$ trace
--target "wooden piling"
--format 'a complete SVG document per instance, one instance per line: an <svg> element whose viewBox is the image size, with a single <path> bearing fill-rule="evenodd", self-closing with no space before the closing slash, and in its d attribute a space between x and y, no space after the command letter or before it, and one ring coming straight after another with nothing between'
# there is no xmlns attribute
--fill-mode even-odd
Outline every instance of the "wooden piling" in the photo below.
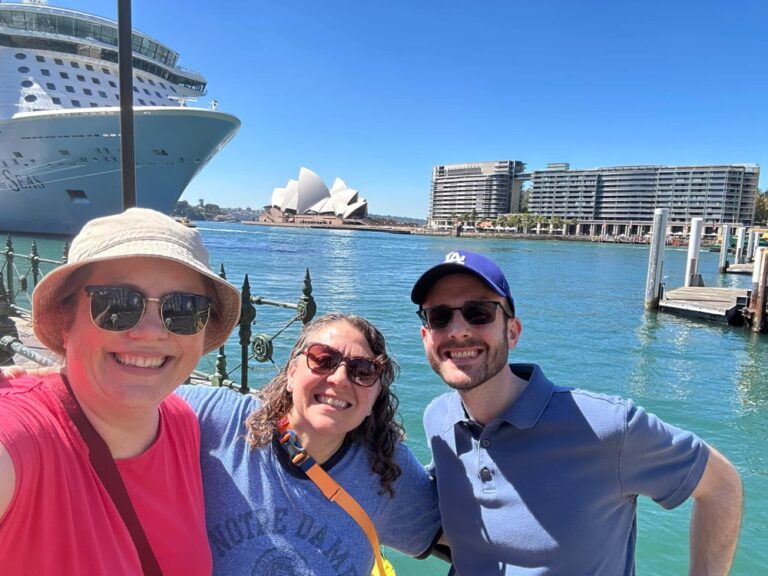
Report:
<svg viewBox="0 0 768 576"><path fill-rule="evenodd" d="M741 264L744 263L744 249L745 231L747 230L742 226L737 229L737 240L735 258L734 262L737 264Z"/></svg>
<svg viewBox="0 0 768 576"><path fill-rule="evenodd" d="M698 271L698 266L703 228L703 218L693 218L691 221L691 227L689 239L688 257L686 267L684 287L703 286Z"/></svg>
<svg viewBox="0 0 768 576"><path fill-rule="evenodd" d="M659 304L661 280L663 265L663 253L666 237L666 230L668 214L668 209L664 208L659 208L654 211L654 216L650 249L648 272L647 276L645 296L645 310L654 310L658 309Z"/></svg>
<svg viewBox="0 0 768 576"><path fill-rule="evenodd" d="M766 286L768 283L768 249L764 248L756 251L755 266L755 272L753 275L752 307L753 315L752 331L757 332L765 330L766 318Z"/></svg>
<svg viewBox="0 0 768 576"><path fill-rule="evenodd" d="M724 224L722 228L721 248L720 253L718 269L721 274L725 273L729 265L728 258L728 254L730 246L731 229L729 224Z"/></svg>
<svg viewBox="0 0 768 576"><path fill-rule="evenodd" d="M755 241L756 239L753 230L747 230L747 248L744 261L746 262L750 262L754 259Z"/></svg>

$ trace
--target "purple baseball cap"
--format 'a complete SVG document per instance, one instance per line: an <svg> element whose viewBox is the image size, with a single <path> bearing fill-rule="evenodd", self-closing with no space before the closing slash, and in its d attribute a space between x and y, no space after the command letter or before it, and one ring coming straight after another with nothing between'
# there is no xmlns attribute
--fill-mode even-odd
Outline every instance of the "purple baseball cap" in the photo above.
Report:
<svg viewBox="0 0 768 576"><path fill-rule="evenodd" d="M442 263L436 265L424 272L414 285L411 294L411 300L420 306L426 298L433 284L442 277L451 274L461 273L474 275L488 285L493 291L507 299L513 317L515 311L514 302L509 285L502 270L491 260L480 254L468 251L460 250L447 253Z"/></svg>

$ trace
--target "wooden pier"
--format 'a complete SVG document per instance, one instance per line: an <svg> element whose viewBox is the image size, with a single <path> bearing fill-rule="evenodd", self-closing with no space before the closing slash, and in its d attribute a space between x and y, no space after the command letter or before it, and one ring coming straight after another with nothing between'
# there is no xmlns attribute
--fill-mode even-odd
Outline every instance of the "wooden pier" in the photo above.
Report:
<svg viewBox="0 0 768 576"><path fill-rule="evenodd" d="M669 211L663 208L655 210L644 305L647 310L658 310L686 317L725 325L738 326L746 324L755 332L768 331L768 308L767 304L768 294L768 249L759 250L757 234L750 232L747 263L742 259L745 227L738 228L737 263L729 265L727 259L730 240L730 226L725 224L723 232L723 242L718 269L722 273L727 272L753 275L751 288L713 288L705 287L698 268L704 219L692 218L688 255L683 288L666 289L661 282L661 272L663 265L664 233ZM754 255L754 263L749 262Z"/></svg>
<svg viewBox="0 0 768 576"><path fill-rule="evenodd" d="M659 310L726 325L744 325L744 318L741 312L749 300L749 290L728 288L710 288L698 286L694 287L684 287L665 291L659 302Z"/></svg>
<svg viewBox="0 0 768 576"><path fill-rule="evenodd" d="M724 273L739 274L752 275L754 270L754 266L752 262L748 263L744 263L738 264L739 263L729 264Z"/></svg>

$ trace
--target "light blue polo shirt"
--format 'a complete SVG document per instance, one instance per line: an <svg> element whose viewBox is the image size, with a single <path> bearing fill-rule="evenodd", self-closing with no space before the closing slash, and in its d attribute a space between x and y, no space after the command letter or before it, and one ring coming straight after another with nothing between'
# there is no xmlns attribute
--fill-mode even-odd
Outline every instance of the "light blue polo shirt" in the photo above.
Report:
<svg viewBox="0 0 768 576"><path fill-rule="evenodd" d="M698 484L708 460L709 447L695 435L667 424L629 400L553 385L536 364L510 364L514 373L530 382L515 402L499 417L483 427L468 418L457 392L441 395L428 406L424 416L424 426L433 457L431 469L437 480L443 529L450 542L456 571L462 576L513 575L634 575L637 495L649 496L665 508L672 509L686 500Z"/></svg>

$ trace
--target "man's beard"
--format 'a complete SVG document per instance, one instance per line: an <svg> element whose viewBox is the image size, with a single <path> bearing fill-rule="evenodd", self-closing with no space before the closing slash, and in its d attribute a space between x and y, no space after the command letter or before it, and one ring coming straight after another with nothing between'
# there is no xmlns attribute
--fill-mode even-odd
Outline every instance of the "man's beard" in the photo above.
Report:
<svg viewBox="0 0 768 576"><path fill-rule="evenodd" d="M478 387L495 376L508 365L508 334L504 328L502 341L489 346L483 340L468 340L462 343L471 346L481 344L477 347L486 349L486 363L470 366L463 369L446 366L440 354L440 350L427 353L428 362L434 371L451 387L460 391L466 391Z"/></svg>

